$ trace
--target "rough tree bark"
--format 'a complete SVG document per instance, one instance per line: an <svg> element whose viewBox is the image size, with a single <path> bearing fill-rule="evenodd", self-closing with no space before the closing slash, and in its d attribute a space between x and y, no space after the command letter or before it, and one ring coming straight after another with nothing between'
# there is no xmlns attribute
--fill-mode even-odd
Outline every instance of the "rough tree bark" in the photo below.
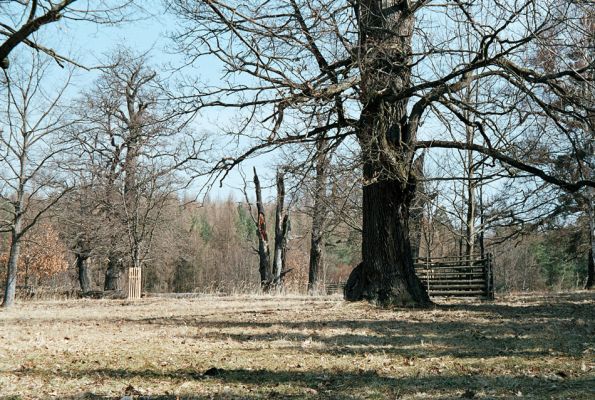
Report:
<svg viewBox="0 0 595 400"><path fill-rule="evenodd" d="M314 214L312 223L311 244L309 263L308 294L315 295L319 293L320 277L324 270L324 234L322 229L322 218Z"/></svg>
<svg viewBox="0 0 595 400"><path fill-rule="evenodd" d="M266 224L265 210L263 203L260 183L255 167L254 170L254 180L256 196L257 216L256 222L257 228L256 232L259 244L258 252L259 256L259 269L261 285L261 289L265 291L269 291L272 280L272 275L270 259L270 254Z"/></svg>
<svg viewBox="0 0 595 400"><path fill-rule="evenodd" d="M410 221L414 231L410 232L411 236L412 258L414 263L418 260L421 246L423 231L423 222L424 212L427 201L427 195L423 183L419 183L417 188L417 192L414 198L410 212ZM425 153L423 153L414 161L413 170L418 179L423 178L423 172Z"/></svg>
<svg viewBox="0 0 595 400"><path fill-rule="evenodd" d="M283 216L282 228L281 232L282 232L283 237L281 241L282 252L281 267L281 271L279 279L281 283L284 276L292 270L287 268L287 259L288 245L289 237L291 229L291 223L289 217L289 211Z"/></svg>
<svg viewBox="0 0 595 400"><path fill-rule="evenodd" d="M113 253L108 256L108 265L105 274L104 290L108 291L116 291L120 290L120 276L122 268L121 258L116 254Z"/></svg>
<svg viewBox="0 0 595 400"><path fill-rule="evenodd" d="M408 98L400 99L400 93L410 86L411 65L411 42L414 25L414 19L408 8L408 1L395 1L388 11L383 10L383 0L362 0L360 4L359 14L361 87L363 104L357 135L362 149L364 163L362 262L351 273L344 292L346 299L351 301L366 300L383 305L427 306L431 303L427 292L415 274L409 235L409 210L415 191L415 177L409 172L414 153L416 122L409 119L407 112Z"/></svg>
<svg viewBox="0 0 595 400"><path fill-rule="evenodd" d="M279 289L282 287L282 283L283 277L291 270L286 268L286 254L287 244L290 228L289 214L284 209L285 194L284 177L282 173L278 171L276 180L277 186L276 218L275 223L274 253L274 257L271 264L270 252L269 248L264 205L262 198L260 182L255 167L254 170L254 182L255 186L257 211L258 215L255 220L259 245L258 253L259 255L259 270L261 281L261 289L264 291L269 291L274 288Z"/></svg>
<svg viewBox="0 0 595 400"><path fill-rule="evenodd" d="M76 262L76 266L78 274L78 278L80 287L83 293L88 293L91 289L91 280L89 274L88 260L90 256L89 253L83 252L78 252L75 254Z"/></svg>
<svg viewBox="0 0 595 400"><path fill-rule="evenodd" d="M89 242L83 237L79 237L74 248L75 259L75 263L78 275L78 279L81 290L84 294L91 290L91 281L89 273L88 259L90 258L91 252L91 247Z"/></svg>
<svg viewBox="0 0 595 400"><path fill-rule="evenodd" d="M8 263L4 295L2 306L5 308L11 307L14 303L16 295L17 269L20 251L20 240L19 236L15 231L21 227L19 222L19 226L15 226L12 231L11 236L13 245L11 245Z"/></svg>
<svg viewBox="0 0 595 400"><path fill-rule="evenodd" d="M595 253L592 248L590 249L589 250L588 259L587 280L585 285L585 289L589 290L593 289L595 277L595 262L594 255Z"/></svg>
<svg viewBox="0 0 595 400"><path fill-rule="evenodd" d="M104 290L120 290L120 279L119 279L122 267L122 256L118 245L119 239L115 232L111 232L107 257L107 267L104 276ZM113 198L113 188L108 183L107 193L108 199ZM114 223L115 217L108 212L107 217L107 223Z"/></svg>
<svg viewBox="0 0 595 400"><path fill-rule="evenodd" d="M312 214L311 243L309 265L308 292L311 296L319 293L320 276L323 272L324 268L324 229L326 210L326 199L327 171L326 167L327 161L326 149L327 145L327 141L323 139L317 142L316 166L316 173L314 193L314 206Z"/></svg>
<svg viewBox="0 0 595 400"><path fill-rule="evenodd" d="M588 202L589 234L589 238L590 244L588 253L587 274L587 280L585 285L585 289L590 290L594 288L595 272L595 212L593 204L593 196L590 194L594 191L591 188L588 197Z"/></svg>
<svg viewBox="0 0 595 400"><path fill-rule="evenodd" d="M274 256L273 263L273 279L276 286L282 286L282 281L285 255L287 243L287 229L289 228L288 217L284 210L285 194L284 175L282 172L278 172L276 178L277 196L276 203L275 226Z"/></svg>

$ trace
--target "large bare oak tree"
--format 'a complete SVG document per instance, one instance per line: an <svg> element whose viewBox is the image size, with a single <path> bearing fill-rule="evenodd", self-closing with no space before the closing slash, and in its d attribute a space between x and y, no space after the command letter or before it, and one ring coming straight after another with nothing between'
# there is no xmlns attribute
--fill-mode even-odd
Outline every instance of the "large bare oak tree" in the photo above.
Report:
<svg viewBox="0 0 595 400"><path fill-rule="evenodd" d="M363 222L362 263L352 271L344 296L349 300L366 300L385 305L427 305L431 301L414 273L409 230L410 207L415 195L417 178L413 166L417 149L447 148L474 151L506 166L511 175L521 170L570 192L595 185L592 177L578 179L553 173L552 166L532 154L536 141L527 139L527 125L533 122L527 115L540 114L551 120L584 119L589 107L568 97L559 80L590 81L593 59L580 67L564 65L551 71L526 66L524 62L547 32L574 30L570 9L583 6L583 2L526 0L511 2L485 0L470 4L461 1L403 0L357 0L353 1L295 0L246 1L224 0L195 1L170 0L171 9L183 19L183 28L175 38L190 64L206 59L218 60L224 72L221 82L204 87L195 86L185 99L190 110L225 107L237 109L244 119L228 131L241 137L240 144L245 145L238 155L224 158L216 168L224 174L243 160L283 145L316 142L323 131L331 146L353 135L359 145L363 170ZM445 136L446 126L456 123L478 131L474 141ZM457 95L473 84L489 88L490 95L477 104ZM564 125L554 124L556 130L543 133L560 147L569 147ZM454 39L463 25L472 34L465 44ZM550 92L555 99L543 97L544 92ZM311 121L328 121L323 127Z"/></svg>

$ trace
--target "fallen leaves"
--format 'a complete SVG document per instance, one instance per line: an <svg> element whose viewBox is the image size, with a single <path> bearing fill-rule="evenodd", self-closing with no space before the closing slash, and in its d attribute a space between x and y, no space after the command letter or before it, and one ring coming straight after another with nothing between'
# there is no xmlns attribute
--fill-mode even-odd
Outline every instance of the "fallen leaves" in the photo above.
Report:
<svg viewBox="0 0 595 400"><path fill-rule="evenodd" d="M174 400L178 394L192 394L202 398L361 398L502 398L519 397L588 399L588 385L593 375L593 342L587 333L595 301L589 293L574 305L572 298L548 298L549 306L529 298L517 303L454 304L430 311L380 310L365 304L344 303L339 300L307 300L307 310L303 299L281 297L196 300L147 299L132 306L121 306L119 301L95 301L32 303L15 312L0 315L0 354L4 371L0 376L3 395L21 394L27 398L47 398L51 392L62 398L85 392L114 399L165 394L167 400ZM20 336L12 327L18 323Z"/></svg>

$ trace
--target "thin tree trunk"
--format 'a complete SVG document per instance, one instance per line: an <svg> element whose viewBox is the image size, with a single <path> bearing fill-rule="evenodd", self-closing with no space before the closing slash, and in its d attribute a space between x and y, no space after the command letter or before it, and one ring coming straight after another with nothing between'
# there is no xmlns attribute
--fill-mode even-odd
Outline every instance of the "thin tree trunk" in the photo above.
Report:
<svg viewBox="0 0 595 400"><path fill-rule="evenodd" d="M483 185L479 185L479 209L480 227L480 231L478 239L481 259L484 259L486 254L485 251L485 242L484 238L485 224L484 205L483 200ZM481 173L482 178L483 176L483 172L484 168L482 164Z"/></svg>
<svg viewBox="0 0 595 400"><path fill-rule="evenodd" d="M261 289L265 291L269 291L272 280L271 266L270 259L270 254L266 224L265 210L263 205L260 182L255 167L254 170L254 180L256 196L257 214L258 212L256 223L257 227L257 231L256 231L259 243L259 247L258 251L259 257L259 270L261 282Z"/></svg>
<svg viewBox="0 0 595 400"><path fill-rule="evenodd" d="M11 242L9 258L7 266L6 281L5 285L4 298L2 305L5 309L11 307L14 303L16 295L17 271L20 252L20 235L15 231L20 228L20 220L12 231L12 242Z"/></svg>
<svg viewBox="0 0 595 400"><path fill-rule="evenodd" d="M29 133L24 125L22 131L23 135L22 150L19 155L19 173L18 177L19 183L16 193L17 197L15 203L13 203L14 209L14 216L13 225L11 231L11 242L9 258L6 273L6 280L4 297L2 305L5 309L10 307L15 303L18 264L22 237L23 233L23 215L25 208L25 195L26 191L25 187L26 177L26 168L28 163L29 139ZM23 125L27 119L23 118Z"/></svg>
<svg viewBox="0 0 595 400"><path fill-rule="evenodd" d="M472 150L467 150L467 193L466 216L465 255L467 259L471 260L473 257L475 245L475 216L476 212L475 207L475 183L473 179L474 175L474 164ZM473 128L468 126L466 127L467 133L467 142L472 144L473 138Z"/></svg>
<svg viewBox="0 0 595 400"><path fill-rule="evenodd" d="M595 206L594 202L595 198L595 188L587 188L587 206L589 234L589 257L587 265L587 280L584 288L590 290L594 287L595 281ZM586 137L592 139L587 141L586 146L586 154L590 154L591 162L587 162L581 163L583 170L583 174L592 178L595 173L593 169L592 164L595 152L595 142L592 140L595 136L595 112L592 107L588 115L588 122L583 129L587 133ZM592 84L586 80L582 86L584 91L585 97L592 105L595 100L595 97ZM588 41L591 49L595 44L595 35L591 34ZM595 78L595 72L592 68L591 73L591 83ZM590 19L592 22L593 13Z"/></svg>
<svg viewBox="0 0 595 400"><path fill-rule="evenodd" d="M287 260L288 245L290 230L291 232L291 224L289 216L289 211L283 216L282 230L282 234L283 238L281 242L282 253L281 262L281 271L279 279L280 284L282 284L283 277L291 270L288 269L286 264Z"/></svg>
<svg viewBox="0 0 595 400"><path fill-rule="evenodd" d="M28 291L29 283L29 264L30 264L26 257L24 264L25 266L24 285L24 286Z"/></svg>
<svg viewBox="0 0 595 400"><path fill-rule="evenodd" d="M309 295L315 295L319 293L320 278L324 270L324 228L326 212L326 208L325 204L326 200L327 172L327 156L326 152L327 142L325 139L317 141L316 174L314 193L314 206L312 212L311 244L310 249L309 267L308 288Z"/></svg>
<svg viewBox="0 0 595 400"><path fill-rule="evenodd" d="M588 207L589 229L589 247L587 269L587 280L584 288L590 290L594 288L595 273L595 212L593 202L593 196L590 194L594 191L591 188L588 196L587 201L589 202Z"/></svg>
<svg viewBox="0 0 595 400"><path fill-rule="evenodd" d="M26 155L26 151L23 151L20 158L20 171L19 186L17 194L17 199L14 205L14 223L11 232L11 242L9 258L6 273L6 279L4 297L2 305L5 309L10 307L15 303L18 265L20 253L21 241L23 233L23 211L25 204L24 196L25 190L24 184L25 168L27 160Z"/></svg>
<svg viewBox="0 0 595 400"><path fill-rule="evenodd" d="M273 278L275 285L282 286L281 277L283 266L283 256L286 243L284 232L284 211L285 193L284 178L283 173L278 172L276 177L277 197L276 203L275 226L274 256L273 267Z"/></svg>
<svg viewBox="0 0 595 400"><path fill-rule="evenodd" d="M418 261L422 239L423 223L424 212L427 200L427 194L423 183L418 185L417 189L410 212L410 219L413 231L411 235L412 258L414 263ZM414 161L413 170L419 179L424 177L423 171L425 154L422 154Z"/></svg>
<svg viewBox="0 0 595 400"><path fill-rule="evenodd" d="M414 232L412 232L411 244L412 252L412 257L414 264L419 259L420 249L421 248L423 223L423 208L420 208L416 205L415 209L411 211L410 217L414 228Z"/></svg>

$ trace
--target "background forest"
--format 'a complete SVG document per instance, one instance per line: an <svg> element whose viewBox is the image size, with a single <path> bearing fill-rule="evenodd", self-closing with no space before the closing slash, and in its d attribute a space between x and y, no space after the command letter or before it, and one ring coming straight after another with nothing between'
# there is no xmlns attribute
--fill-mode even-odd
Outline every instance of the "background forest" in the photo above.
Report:
<svg viewBox="0 0 595 400"><path fill-rule="evenodd" d="M245 201L230 198L226 200L206 200L200 204L185 201L172 195L165 204L158 221L153 245L146 258L144 267L143 286L146 292L251 293L259 290L257 240L256 228ZM549 224L536 230L507 238L510 228L500 228L491 232L486 241L486 251L494 252L495 260L495 289L500 292L542 291L547 290L558 291L585 287L587 268L585 229L580 229L582 220L578 219L574 224ZM27 233L19 267L19 284L23 294L46 291L57 294L80 289L77 261L77 238L70 229L66 204L65 208L57 207L51 215ZM291 207L292 228L288 245L287 264L291 271L285 276L285 291L303 293L307 291L312 217L308 213L308 196L304 194ZM361 232L345 223L339 223L325 234L323 283L343 283L359 260ZM460 226L438 211L423 218L422 257L429 253L434 257L458 255L460 251ZM101 246L87 252L91 290L103 290L108 261ZM7 263L9 249L9 235L3 233L1 263ZM272 221L274 215L274 204L268 204L267 212ZM119 287L125 287L126 276L122 272ZM356 208L350 217L357 221Z"/></svg>
<svg viewBox="0 0 595 400"><path fill-rule="evenodd" d="M486 2L363 2L363 11L349 2L283 1L274 4L278 14L254 4L171 1L163 2L166 17L176 21L167 39L178 65L157 62L151 53L119 46L101 57L98 67L88 67L42 44L52 36L35 33L42 27L83 22L102 28L156 17L137 2L102 2L105 9L80 11L72 2L0 2L0 9L7 17L2 29L0 92L0 266L0 281L8 299L16 293L123 291L128 267L142 268L145 292L251 293L273 284L289 292L324 292L327 284L343 284L360 262L374 285L353 297L392 292L413 270L411 259L429 260L448 256L483 258L492 253L497 292L559 290L592 286L594 234L593 190L593 10L589 2L516 2L512 5ZM382 243L383 230L407 245ZM398 35L375 36L379 25L387 32L406 29ZM201 74L204 66L216 66L221 75ZM238 10L255 17L234 20ZM228 182L226 191L215 191L220 182ZM408 282L416 301L425 301ZM387 276L402 281L382 283Z"/></svg>

